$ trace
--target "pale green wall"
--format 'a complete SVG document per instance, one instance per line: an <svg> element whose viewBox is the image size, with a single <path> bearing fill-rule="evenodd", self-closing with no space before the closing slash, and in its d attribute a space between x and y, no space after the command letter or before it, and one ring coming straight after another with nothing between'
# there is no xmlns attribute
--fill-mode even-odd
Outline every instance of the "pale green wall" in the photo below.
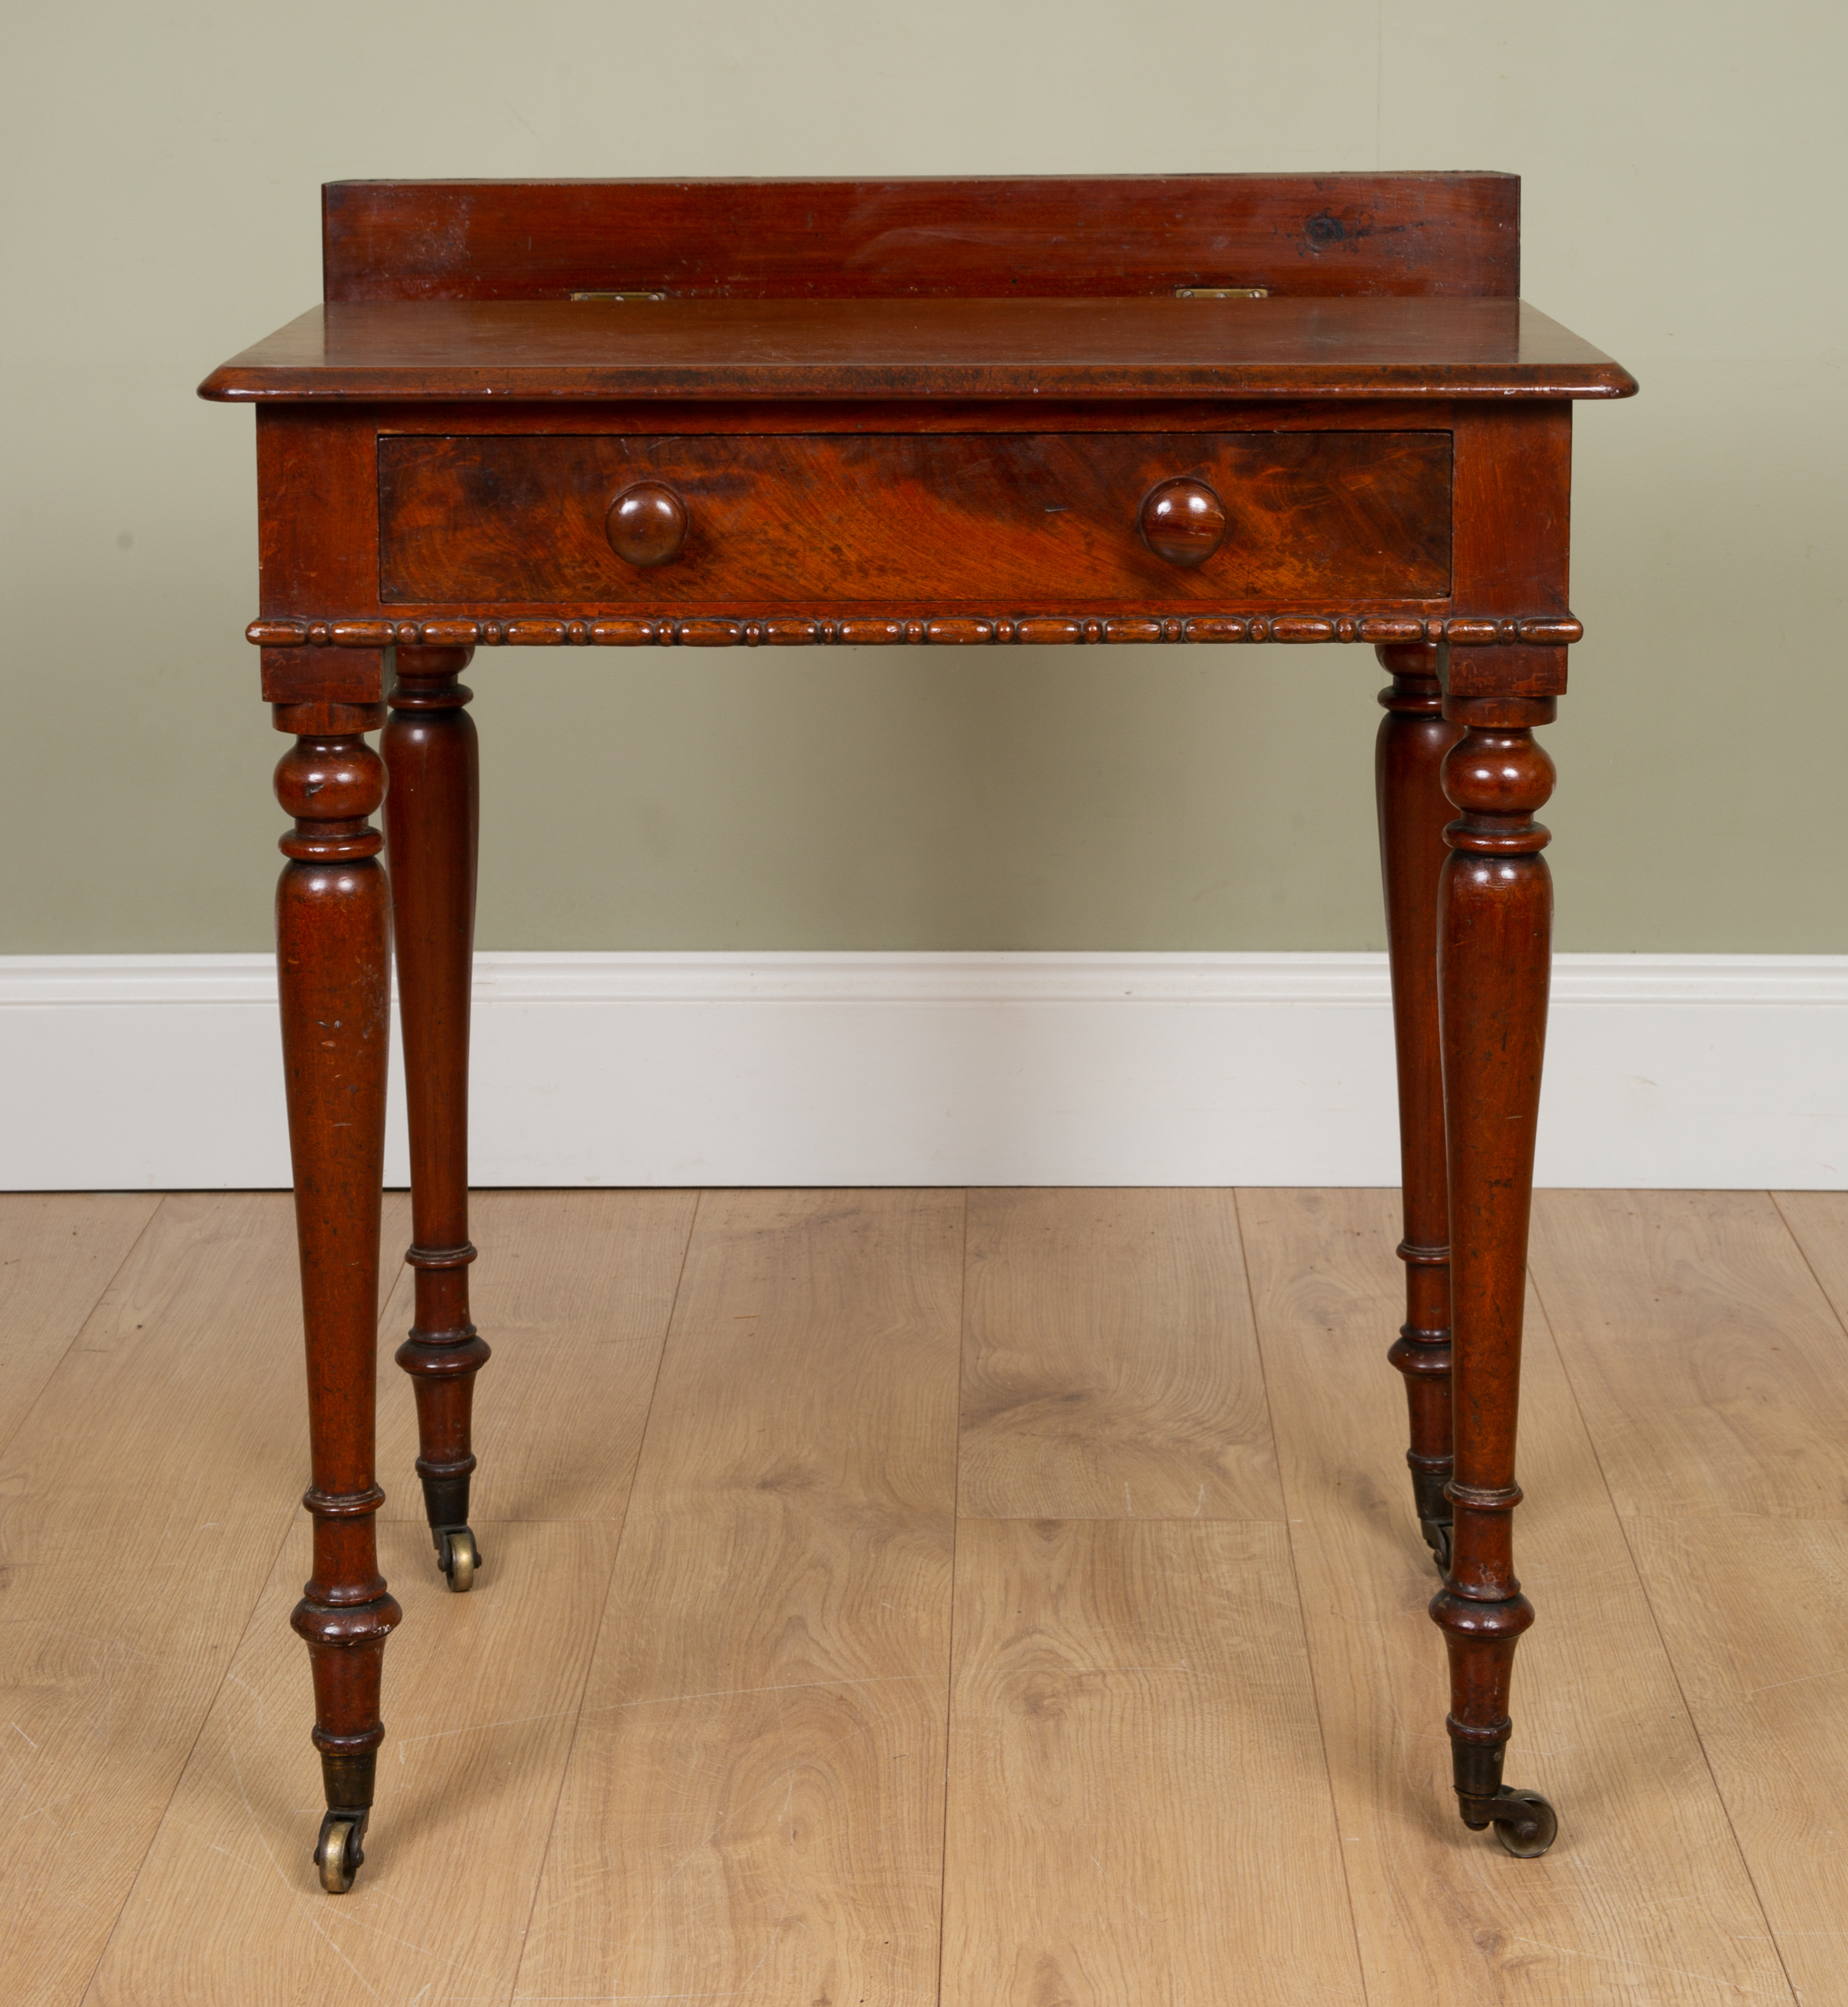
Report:
<svg viewBox="0 0 1848 2007"><path fill-rule="evenodd" d="M130 5L61 0L10 21L4 146L4 876L0 952L210 950L263 945L279 819L267 788L277 752L241 629L255 607L251 416L192 399L206 370L318 297L317 184L339 176L976 172L1497 166L1525 176L1525 294L1636 371L1643 397L1580 415L1574 604L1590 629L1551 743L1564 777L1549 820L1567 948L1832 951L1848 949L1839 775L1848 751L1840 556L1848 529L1844 371L1846 10L1835 0L988 0L539 3ZM482 655L473 676L487 760L482 943L492 947L1349 947L1378 944L1368 778L1377 672L1359 649Z"/></svg>

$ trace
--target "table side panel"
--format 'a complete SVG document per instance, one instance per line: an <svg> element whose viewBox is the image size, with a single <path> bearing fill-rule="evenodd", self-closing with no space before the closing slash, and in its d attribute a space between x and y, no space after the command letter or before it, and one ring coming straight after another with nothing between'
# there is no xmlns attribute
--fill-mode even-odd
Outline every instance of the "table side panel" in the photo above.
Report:
<svg viewBox="0 0 1848 2007"><path fill-rule="evenodd" d="M380 442L381 605L593 604L611 610L726 602L854 604L932 595L947 605L1249 605L1321 595L1339 600L1445 597L1450 585L1450 437L1446 432L1293 432L1233 435L1044 434L385 438ZM1144 544L1136 525L1142 500L1160 482L1187 475L1207 483L1224 502L1231 524L1221 546L1194 570L1167 564ZM674 562L638 569L612 552L604 520L617 493L642 481L664 483L685 502L691 523Z"/></svg>
<svg viewBox="0 0 1848 2007"><path fill-rule="evenodd" d="M376 603L379 528L376 444L380 412L375 407L354 406L338 410L258 408L257 427L262 605L265 615L324 615L330 610L370 608Z"/></svg>
<svg viewBox="0 0 1848 2007"><path fill-rule="evenodd" d="M1471 610L1517 607L1536 615L1565 614L1569 606L1569 545L1572 406L1563 401L1479 410L1457 406L1452 432L1456 443L1455 601ZM1455 697L1504 695L1557 697L1565 690L1567 650L1555 647L1451 649L1445 666L1446 688Z"/></svg>
<svg viewBox="0 0 1848 2007"><path fill-rule="evenodd" d="M363 409L287 411L259 407L257 414L261 603L265 617L324 617L327 608L372 608L376 600L378 528L376 462L377 411ZM299 729L333 728L344 707L375 712L383 702L385 650L265 646L261 652L263 697Z"/></svg>
<svg viewBox="0 0 1848 2007"><path fill-rule="evenodd" d="M1569 549L1572 404L1561 400L1479 409L1458 403L1451 427L1455 442L1455 598L1471 609L1517 605L1534 611L1564 611L1569 602Z"/></svg>

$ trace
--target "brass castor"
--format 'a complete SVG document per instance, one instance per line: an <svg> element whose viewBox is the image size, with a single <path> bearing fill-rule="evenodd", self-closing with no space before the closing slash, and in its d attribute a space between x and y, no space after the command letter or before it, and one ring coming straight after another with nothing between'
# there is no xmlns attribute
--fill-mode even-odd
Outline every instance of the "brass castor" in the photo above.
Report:
<svg viewBox="0 0 1848 2007"><path fill-rule="evenodd" d="M1439 1575L1447 1581L1451 1568L1452 1555L1452 1527L1451 1523L1426 1521L1422 1528Z"/></svg>
<svg viewBox="0 0 1848 2007"><path fill-rule="evenodd" d="M314 1855L323 1890L334 1895L350 1892L364 1857L361 1844L368 1815L348 1810L329 1810L324 1816Z"/></svg>
<svg viewBox="0 0 1848 2007"><path fill-rule="evenodd" d="M466 1526L445 1530L437 1536L439 1565L453 1593L465 1593L472 1587L481 1559L472 1530Z"/></svg>
<svg viewBox="0 0 1848 2007"><path fill-rule="evenodd" d="M1503 1786L1491 1798L1463 1801L1464 1822L1477 1831L1492 1824L1498 1841L1508 1854L1520 1859L1537 1858L1547 1852L1558 1834L1558 1815L1549 1800L1537 1792Z"/></svg>

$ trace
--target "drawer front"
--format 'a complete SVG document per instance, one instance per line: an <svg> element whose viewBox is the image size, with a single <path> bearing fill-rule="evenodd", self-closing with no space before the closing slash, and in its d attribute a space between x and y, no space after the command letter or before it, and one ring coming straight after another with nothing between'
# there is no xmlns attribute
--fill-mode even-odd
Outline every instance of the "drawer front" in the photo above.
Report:
<svg viewBox="0 0 1848 2007"><path fill-rule="evenodd" d="M1451 589L1452 437L1447 432L1356 431L1207 433L384 437L380 439L380 596L384 604L752 607L910 600L1012 607L1184 606L1443 599ZM1167 542L1151 497L1192 496L1210 525L1175 562L1151 545Z"/></svg>

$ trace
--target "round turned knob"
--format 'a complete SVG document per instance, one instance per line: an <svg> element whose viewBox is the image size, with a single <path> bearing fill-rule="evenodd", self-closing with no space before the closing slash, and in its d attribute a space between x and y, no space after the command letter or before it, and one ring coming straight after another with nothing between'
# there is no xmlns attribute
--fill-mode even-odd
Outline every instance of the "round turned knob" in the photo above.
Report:
<svg viewBox="0 0 1848 2007"><path fill-rule="evenodd" d="M1143 502L1139 518L1141 534L1149 549L1167 562L1189 568L1199 565L1216 550L1226 534L1228 521L1225 508L1216 493L1202 481L1184 476L1166 481L1154 488Z"/></svg>
<svg viewBox="0 0 1848 2007"><path fill-rule="evenodd" d="M671 562L681 554L690 520L686 505L671 488L656 482L642 482L627 488L612 502L606 520L606 536L615 553L627 563L640 567L652 567Z"/></svg>

